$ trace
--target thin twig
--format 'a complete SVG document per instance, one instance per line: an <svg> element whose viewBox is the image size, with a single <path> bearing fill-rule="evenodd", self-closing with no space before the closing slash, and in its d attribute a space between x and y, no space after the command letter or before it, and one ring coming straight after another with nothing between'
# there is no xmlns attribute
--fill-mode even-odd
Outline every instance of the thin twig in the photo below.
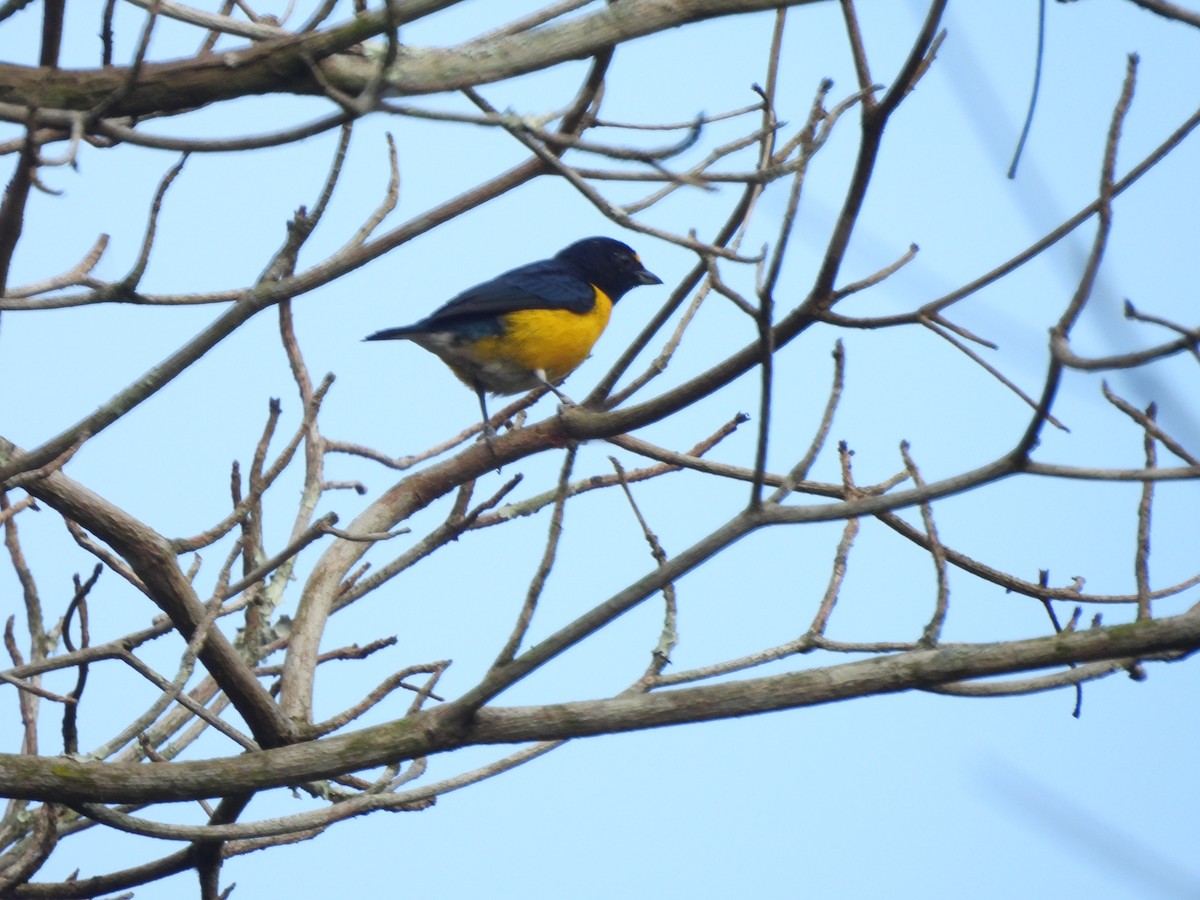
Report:
<svg viewBox="0 0 1200 900"><path fill-rule="evenodd" d="M671 653L678 644L676 587L673 581L667 581L662 588L664 607L664 618L659 638L651 655L651 661L639 682L648 685L658 678L671 659ZM624 494L650 548L651 555L657 565L663 566L669 558L657 536L650 528L634 498L623 468L617 458L609 456L610 460L619 479Z"/></svg>
<svg viewBox="0 0 1200 900"><path fill-rule="evenodd" d="M933 647L937 645L948 610L949 591L946 554L939 537L933 517L931 503L923 502L919 506L936 573L937 589L935 609L932 617L924 630L919 642L922 646ZM908 441L900 443L900 450L907 470L917 488L925 488L926 484L910 454Z"/></svg>
<svg viewBox="0 0 1200 900"><path fill-rule="evenodd" d="M805 636L807 638L824 634L828 621L839 596L847 568L849 555L860 528L860 520L855 516L846 520L841 539L835 552L830 578L821 601ZM854 481L852 467L852 452L844 440L838 443L838 453L845 499L852 499L861 494Z"/></svg>
<svg viewBox="0 0 1200 900"><path fill-rule="evenodd" d="M516 624L509 638L501 650L492 666L492 672L503 668L512 662L532 621L537 604L554 563L561 534L570 477L578 448L573 444L566 452L558 481L557 495L552 514L542 558L530 584Z"/></svg>
<svg viewBox="0 0 1200 900"><path fill-rule="evenodd" d="M794 486L805 479L826 441L830 432L835 414L843 392L845 371L845 354L842 341L838 338L832 353L834 361L834 372L829 395L821 420L810 444L802 458L795 464L769 499L773 503L779 503L793 490ZM845 470L843 469L843 482L848 489L850 485L845 482Z"/></svg>
<svg viewBox="0 0 1200 900"><path fill-rule="evenodd" d="M1151 478L1143 482L1137 517L1138 522L1135 561L1135 574L1138 599L1137 610L1137 620L1143 620L1151 618L1149 564L1151 533L1151 519L1155 482ZM1156 436L1147 427L1144 437L1145 466L1147 470L1153 470L1157 464ZM1151 403L1145 412L1146 418L1153 423L1156 415L1156 405Z"/></svg>

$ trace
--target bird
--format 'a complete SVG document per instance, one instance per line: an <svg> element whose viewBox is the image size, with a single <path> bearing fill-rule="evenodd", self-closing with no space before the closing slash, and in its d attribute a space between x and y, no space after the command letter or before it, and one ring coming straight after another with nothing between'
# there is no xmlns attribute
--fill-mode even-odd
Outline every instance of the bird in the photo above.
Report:
<svg viewBox="0 0 1200 900"><path fill-rule="evenodd" d="M572 402L557 386L586 359L608 323L613 305L635 286L662 284L662 279L645 268L634 249L609 237L590 237L571 244L550 258L520 266L459 293L429 315L413 324L379 330L366 337L364 341L409 340L440 358L461 381L477 393L487 440L493 435L485 395L511 395L544 386L555 392L566 405Z"/></svg>

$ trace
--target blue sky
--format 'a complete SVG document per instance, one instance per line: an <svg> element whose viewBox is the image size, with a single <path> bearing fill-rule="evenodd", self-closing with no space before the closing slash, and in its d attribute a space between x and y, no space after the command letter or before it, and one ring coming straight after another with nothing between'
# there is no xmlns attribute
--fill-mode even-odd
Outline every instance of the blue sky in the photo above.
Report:
<svg viewBox="0 0 1200 900"><path fill-rule="evenodd" d="M502 777L446 796L425 813L373 815L339 825L315 842L230 860L223 876L247 896L355 893L447 897L1186 897L1200 892L1193 812L1200 797L1193 774L1194 679L1187 664L1151 664L1144 684L1119 675L1085 688L1082 719L1073 720L1071 692L979 701L909 693L734 721L579 741ZM1018 179L1004 177L1033 79L1036 3L952 3L940 58L892 122L841 283L864 277L918 243L915 262L840 310L857 316L901 312L942 294L1004 261L1094 199L1105 133L1130 51L1141 55L1137 93L1124 132L1117 169L1124 172L1195 110L1200 34L1116 0L1050 5L1041 100ZM591 233L624 237L667 285L631 293L567 392L583 396L694 262L687 250L618 230L561 181L543 178L295 302L298 336L313 374L337 373L321 419L327 436L412 453L474 422L476 402L433 357L407 345L362 345L363 334L418 318L463 288ZM834 340L846 344L848 387L830 437L850 442L860 484L883 479L902 467L897 447L904 438L929 481L989 460L1013 445L1028 408L947 344L914 329L871 331L811 329L780 356L771 468L785 469L804 452L826 401ZM229 461L248 462L272 396L284 399L283 435L296 426L300 406L268 311L79 453L68 473L171 536L196 533L227 512ZM397 634L395 649L318 678L318 717L335 712L413 661L454 658L440 690L457 694L481 675L510 629L546 534L546 514L463 539L330 622L325 648ZM245 157L193 156L168 195L144 289L187 293L249 285L280 241L288 214L315 199L335 142L331 135ZM28 447L76 421L216 317L216 307L153 309L109 306L2 316L0 433ZM938 503L934 514L947 544L1026 579L1049 567L1055 585L1083 575L1094 593L1132 592L1136 487L1018 478ZM761 531L680 582L680 670L788 641L805 629L824 590L839 526ZM1116 225L1094 299L1076 334L1079 352L1105 354L1166 340L1164 332L1122 320L1121 301L1192 326L1199 153L1195 136L1116 203ZM505 133L377 115L357 125L340 188L301 265L337 249L379 201L387 178L385 130L398 140L401 202L385 230L523 159L524 151ZM619 48L602 114L617 121L676 121L752 103L773 21L768 13L681 28ZM102 230L113 237L99 274L118 277L136 255L150 198L175 156L140 149L82 150L78 168L43 172L62 197L34 196L11 281L34 281L74 265ZM1088 225L1053 250L954 309L951 318L1000 344L987 358L1027 391L1038 392L1046 363L1046 331L1071 295L1092 234ZM599 491L568 507L564 543L529 638L536 641L645 572L652 562L622 497ZM878 522L864 522L829 634L841 640L915 640L933 608L933 564ZM506 705L611 696L640 675L662 619L652 600L502 697ZM1068 375L1057 408L1071 433L1047 432L1036 459L1117 467L1142 465L1142 435L1101 397L1099 376ZM835 101L856 85L837 4L820 3L791 12L781 68L780 118L800 124L820 78L833 77ZM857 121L848 115L811 166L776 303L799 302L812 278L854 158ZM730 517L746 499L744 487L677 474L638 486L635 496L669 553L681 550ZM1046 634L1041 606L954 571L946 640L986 641ZM1195 361L1182 355L1135 374L1108 373L1111 387L1136 405L1158 400L1162 424L1195 450ZM152 131L211 136L266 130L325 112L322 101L269 97L146 127ZM1156 588L1195 571L1195 484L1160 487L1151 566ZM754 337L753 324L714 296L654 390L681 382ZM92 567L49 511L20 518L26 550L48 597L69 598L69 573ZM875 80L888 84L924 14L919 3L872 3L859 9ZM757 411L757 376L749 376L641 436L683 450L739 411ZM133 864L174 848L99 832L82 837L40 873L46 880ZM493 105L535 115L565 104L585 69L581 62L481 89ZM404 31L406 43L450 46L536 4L467 2ZM736 193L681 192L644 216L655 227L711 235ZM157 611L109 574L92 595L93 640L142 627ZM114 711L98 701L118 693L150 703L152 690L122 673L95 667L82 714L83 745L108 739ZM396 478L381 468L335 457L329 477L362 479L369 495L329 494L321 507L349 520ZM70 9L65 64L94 65L98 22ZM0 25L14 60L29 61L38 27L36 6ZM745 246L774 240L787 195L784 185L765 195ZM298 478L279 486L266 526L277 547L287 535ZM430 760L430 777L441 778L497 758L497 751L467 750ZM639 459L603 443L581 448L577 474L610 472L610 453L632 468ZM558 456L522 462L527 495L553 485ZM297 812L306 805L283 792L254 801L246 820ZM714 458L751 465L754 423L721 445ZM182 54L193 42L164 22L151 49L157 59ZM141 899L187 895L194 883L186 875L136 892ZM741 132L725 123L711 127L689 160ZM172 672L180 647L161 641L146 656ZM118 58L128 54L141 19L125 9ZM10 573L0 571L4 615L17 611L19 595ZM209 549L199 581L210 585L227 546ZM812 656L773 664L770 672L837 662ZM466 109L461 97L415 99L428 108ZM411 522L416 535L447 513L437 505ZM812 477L838 480L831 446ZM193 810L153 809L147 815L195 822ZM619 202L642 194L638 187L601 185ZM56 725L48 709L42 751L55 752ZM195 755L233 752L215 738L196 745ZM1194 602L1194 591L1155 609L1165 615ZM1131 619L1131 609L1100 608L1106 623ZM404 697L363 721L398 717ZM729 268L729 282L750 290L751 273ZM15 724L15 700L2 694L0 716ZM480 480L480 498L515 473ZM405 548L373 549L377 565Z"/></svg>

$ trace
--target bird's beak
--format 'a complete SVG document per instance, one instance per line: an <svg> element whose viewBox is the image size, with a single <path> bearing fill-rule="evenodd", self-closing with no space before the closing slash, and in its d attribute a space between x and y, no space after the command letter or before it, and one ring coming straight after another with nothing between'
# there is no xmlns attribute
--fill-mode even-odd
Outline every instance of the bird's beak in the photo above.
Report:
<svg viewBox="0 0 1200 900"><path fill-rule="evenodd" d="M662 279L643 267L640 271L636 273L636 277L638 285L644 285L663 284Z"/></svg>

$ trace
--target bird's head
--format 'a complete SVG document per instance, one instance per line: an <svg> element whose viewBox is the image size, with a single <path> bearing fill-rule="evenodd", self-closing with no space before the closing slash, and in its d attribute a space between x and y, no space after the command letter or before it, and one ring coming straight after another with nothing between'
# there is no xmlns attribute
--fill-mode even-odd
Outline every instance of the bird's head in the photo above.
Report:
<svg viewBox="0 0 1200 900"><path fill-rule="evenodd" d="M607 237L593 237L575 242L556 254L556 258L570 264L615 302L631 289L640 285L662 284L662 280L645 268L635 251L622 242Z"/></svg>

